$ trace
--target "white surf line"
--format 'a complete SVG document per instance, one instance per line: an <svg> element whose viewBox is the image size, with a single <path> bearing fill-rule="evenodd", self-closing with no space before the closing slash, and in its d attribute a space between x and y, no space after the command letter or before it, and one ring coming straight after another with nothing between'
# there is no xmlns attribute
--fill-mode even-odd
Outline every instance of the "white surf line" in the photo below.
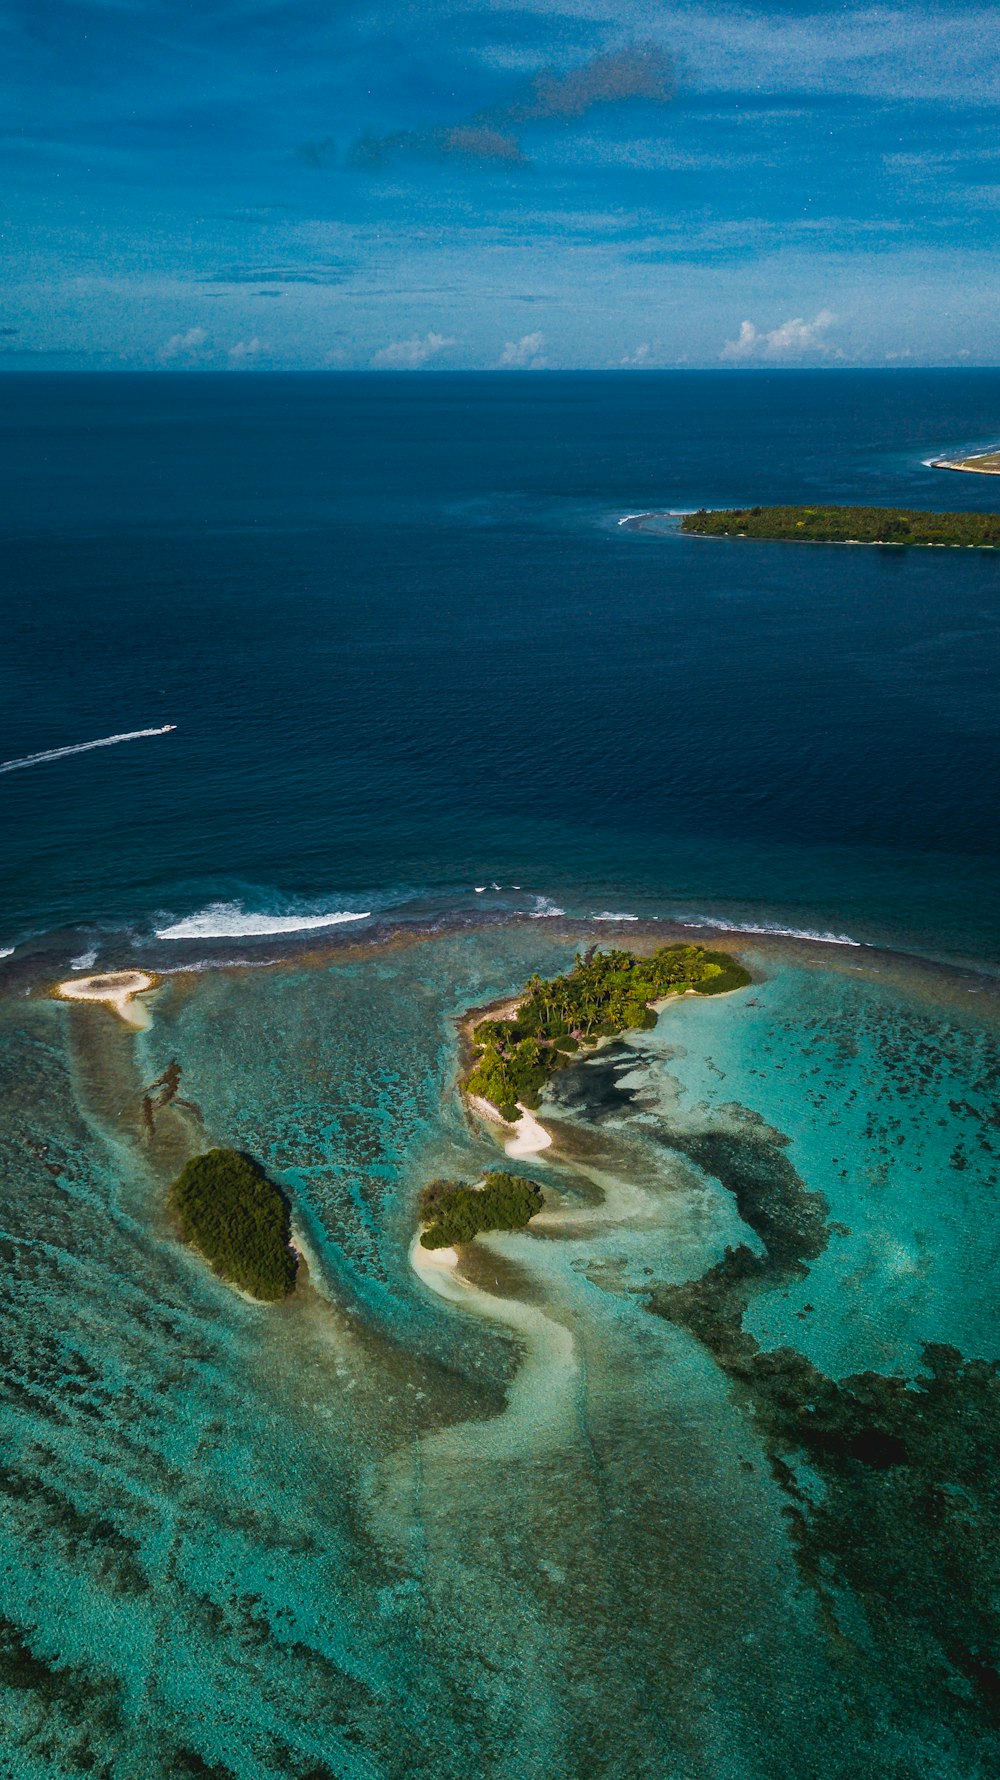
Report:
<svg viewBox="0 0 1000 1780"><path fill-rule="evenodd" d="M0 773L6 773L89 751L143 738L163 735L177 729L175 724L167 724L162 726L117 734L109 737L41 752L0 763Z"/></svg>

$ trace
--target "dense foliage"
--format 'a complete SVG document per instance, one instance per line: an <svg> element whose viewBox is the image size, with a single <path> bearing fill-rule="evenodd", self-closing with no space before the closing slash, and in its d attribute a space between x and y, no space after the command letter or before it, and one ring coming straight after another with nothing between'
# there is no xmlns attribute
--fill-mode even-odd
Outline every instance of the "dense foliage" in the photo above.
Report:
<svg viewBox="0 0 1000 1780"><path fill-rule="evenodd" d="M479 1233L490 1230L513 1230L523 1228L543 1206L543 1196L537 1184L523 1177L492 1171L480 1186L445 1180L435 1180L423 1189L420 1201L420 1216L428 1225L419 1238L425 1248L436 1249L470 1241Z"/></svg>
<svg viewBox="0 0 1000 1780"><path fill-rule="evenodd" d="M748 509L701 511L684 516L681 531L706 535L804 541L1000 547L1000 515L985 513L942 513L875 507L833 506L755 506Z"/></svg>
<svg viewBox="0 0 1000 1780"><path fill-rule="evenodd" d="M547 1076L570 1059L581 1043L594 1043L601 1037L653 1026L656 1018L648 1003L666 996L691 990L708 995L745 985L750 980L746 970L726 953L714 953L693 945L675 945L643 958L625 950L591 953L576 960L570 973L547 981L533 976L512 1019L482 1021L472 1036L480 1054L465 1083L466 1090L490 1101L506 1119L517 1119L517 1102L536 1107Z"/></svg>
<svg viewBox="0 0 1000 1780"><path fill-rule="evenodd" d="M189 1161L171 1188L171 1197L184 1239L196 1246L218 1275L260 1299L271 1301L285 1297L294 1287L297 1261L290 1245L289 1209L283 1196L255 1161L232 1149L216 1148Z"/></svg>

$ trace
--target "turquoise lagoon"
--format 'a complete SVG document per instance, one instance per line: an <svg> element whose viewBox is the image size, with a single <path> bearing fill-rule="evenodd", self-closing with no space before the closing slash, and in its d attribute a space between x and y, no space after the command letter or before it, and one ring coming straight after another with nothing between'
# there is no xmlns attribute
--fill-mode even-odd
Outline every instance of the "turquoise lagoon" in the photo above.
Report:
<svg viewBox="0 0 1000 1780"><path fill-rule="evenodd" d="M4 1076L12 1086L3 1117L3 1614L0 1641L4 1773L19 1776L442 1777L773 1780L817 1776L969 1779L996 1771L996 1378L984 1362L999 1357L995 984L875 951L755 941L753 987L717 1001L688 1000L560 1078L543 1111L554 1147L523 1167L545 1185L549 1206L528 1233L482 1240L441 1295L410 1267L416 1193L433 1173L470 1175L497 1158L496 1136L469 1123L457 1093L459 1015L571 961L583 930L555 920L448 933L278 966L167 977L148 1033L133 1035L104 1011L14 995L0 1003ZM163 1191L183 1155L211 1140L253 1150L286 1185L309 1262L308 1286L281 1308L253 1308L175 1243ZM739 1369L676 1295L742 1243L760 1260L750 1288L712 1324L801 1370ZM176 1056L183 1102L142 1136L141 1091ZM807 1260L789 1258L800 1225L818 1233ZM906 1401L886 1412L881 1381L898 1375Z"/></svg>

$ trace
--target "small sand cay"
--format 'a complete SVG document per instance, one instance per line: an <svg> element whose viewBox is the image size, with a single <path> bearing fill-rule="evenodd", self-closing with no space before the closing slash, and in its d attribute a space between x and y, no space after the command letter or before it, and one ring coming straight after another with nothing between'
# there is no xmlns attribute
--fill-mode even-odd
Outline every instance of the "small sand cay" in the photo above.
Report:
<svg viewBox="0 0 1000 1780"><path fill-rule="evenodd" d="M67 980L56 985L55 994L60 999L100 1003L110 1008L128 1025L135 1029L143 1030L151 1025L149 1009L135 998L158 986L158 978L146 972L129 970Z"/></svg>

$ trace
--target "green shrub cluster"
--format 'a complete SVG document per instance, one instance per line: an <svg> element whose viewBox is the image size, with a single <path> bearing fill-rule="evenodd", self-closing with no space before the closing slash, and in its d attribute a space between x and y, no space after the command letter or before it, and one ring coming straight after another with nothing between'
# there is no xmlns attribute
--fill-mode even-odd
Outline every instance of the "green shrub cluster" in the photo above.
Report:
<svg viewBox="0 0 1000 1780"><path fill-rule="evenodd" d="M831 506L755 506L748 509L701 511L684 516L680 529L684 532L706 535L804 541L1000 547L1000 515L985 513L944 513L876 507Z"/></svg>
<svg viewBox="0 0 1000 1780"><path fill-rule="evenodd" d="M523 1228L542 1207L544 1198L537 1184L525 1178L501 1172L490 1172L481 1186L471 1186L461 1182L436 1179L424 1188L420 1200L420 1216L429 1225L421 1234L420 1243L429 1250L471 1241L479 1233L490 1230L513 1230Z"/></svg>
<svg viewBox="0 0 1000 1780"><path fill-rule="evenodd" d="M570 973L553 979L531 978L513 1019L481 1021L473 1033L479 1056L465 1081L466 1090L490 1101L509 1121L517 1118L517 1102L536 1108L548 1074L569 1062L572 1051L599 1038L656 1024L649 1002L689 989L709 995L745 985L751 979L743 967L727 954L711 952L694 945L674 945L643 958L623 949L578 956Z"/></svg>
<svg viewBox="0 0 1000 1780"><path fill-rule="evenodd" d="M297 1260L290 1246L289 1210L285 1198L254 1160L232 1149L216 1148L188 1162L171 1188L171 1198L184 1240L193 1244L222 1278L262 1300L277 1301L293 1291Z"/></svg>

